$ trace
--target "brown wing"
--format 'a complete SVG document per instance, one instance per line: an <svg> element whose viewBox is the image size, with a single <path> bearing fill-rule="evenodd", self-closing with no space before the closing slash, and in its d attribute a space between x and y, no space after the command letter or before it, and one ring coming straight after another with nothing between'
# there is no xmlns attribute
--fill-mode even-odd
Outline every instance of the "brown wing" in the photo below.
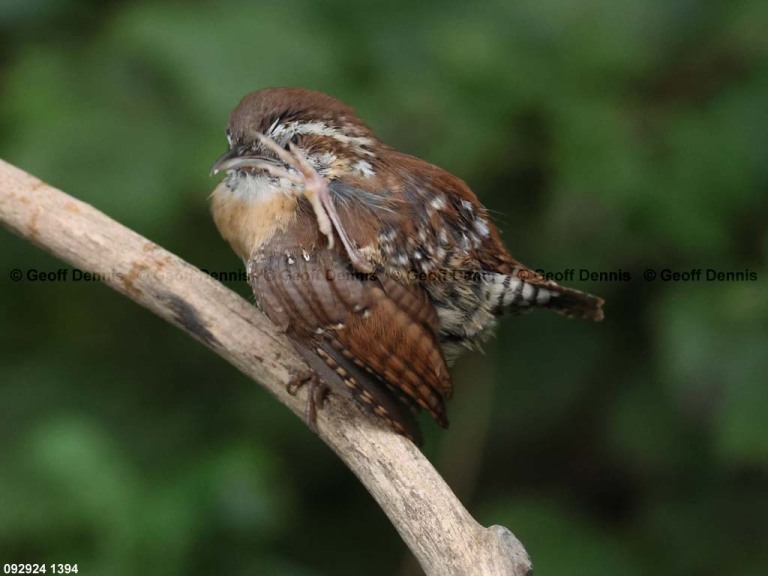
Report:
<svg viewBox="0 0 768 576"><path fill-rule="evenodd" d="M513 258L506 249L489 214L465 182L442 169L417 158L389 149L389 163L375 166L384 191L397 182L400 186L395 194L371 194L356 184L355 179L332 182L330 187L338 197L358 200L354 205L376 210L381 255L388 267L403 267L405 271L415 270L426 274L425 286L437 301L451 297L445 293L448 287L436 285L435 278L442 284L447 270L457 286L464 281L466 285L458 291L473 292L465 307L470 309L475 305L487 306L494 315L525 312L534 307L548 308L566 316L596 320L603 319L602 299L558 284L545 278ZM371 234L370 228L363 230L358 227L369 225L371 219L349 217L347 221L350 233L361 246ZM388 178L386 172L390 166L396 166L400 175L408 174L409 178Z"/></svg>
<svg viewBox="0 0 768 576"><path fill-rule="evenodd" d="M270 319L287 332L303 355L315 367L319 356L332 373L359 401L388 422L399 432L414 437L408 406L426 408L440 425L447 426L444 401L451 391L451 381L436 334L438 327L437 315L426 293L420 287L407 287L384 275L365 276L352 272L342 256L327 249L284 248L291 243L279 237L249 262L251 285L258 303ZM327 370L319 370L324 380L333 379Z"/></svg>

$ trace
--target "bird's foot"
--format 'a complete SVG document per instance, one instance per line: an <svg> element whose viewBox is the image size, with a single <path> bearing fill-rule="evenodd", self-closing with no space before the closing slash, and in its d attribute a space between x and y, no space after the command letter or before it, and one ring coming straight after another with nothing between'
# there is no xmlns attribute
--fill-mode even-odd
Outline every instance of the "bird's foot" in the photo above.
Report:
<svg viewBox="0 0 768 576"><path fill-rule="evenodd" d="M329 387L321 381L318 375L312 369L310 371L295 375L289 382L286 387L289 394L295 396L300 389L307 385L307 400L305 410L305 417L308 425L313 432L317 433L317 411L322 408L329 393Z"/></svg>

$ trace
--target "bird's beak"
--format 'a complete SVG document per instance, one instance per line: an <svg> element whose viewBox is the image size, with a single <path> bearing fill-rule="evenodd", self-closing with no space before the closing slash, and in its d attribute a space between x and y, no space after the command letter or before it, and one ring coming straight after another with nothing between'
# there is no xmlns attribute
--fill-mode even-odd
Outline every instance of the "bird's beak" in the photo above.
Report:
<svg viewBox="0 0 768 576"><path fill-rule="evenodd" d="M222 156L218 158L211 168L210 175L212 176L222 171L250 168L253 169L265 169L269 170L270 166L274 166L278 164L275 159L259 155L243 155L240 149L235 148L227 151Z"/></svg>
<svg viewBox="0 0 768 576"><path fill-rule="evenodd" d="M214 176L221 171L236 167L237 160L238 160L240 151L236 148L232 148L227 151L218 158L212 166L210 172L210 176Z"/></svg>

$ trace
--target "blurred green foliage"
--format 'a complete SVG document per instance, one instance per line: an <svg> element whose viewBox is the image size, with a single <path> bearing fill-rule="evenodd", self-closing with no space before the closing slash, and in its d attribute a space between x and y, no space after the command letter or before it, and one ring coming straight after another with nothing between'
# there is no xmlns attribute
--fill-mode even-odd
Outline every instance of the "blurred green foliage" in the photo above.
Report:
<svg viewBox="0 0 768 576"><path fill-rule="evenodd" d="M651 0L522 0L365 3L341 1L98 2L94 0L2 0L0 9L0 156L89 203L205 270L234 270L240 266L207 215L208 167L225 146L223 130L229 112L246 92L270 85L298 85L326 91L351 103L386 142L448 168L466 179L495 215L513 254L534 267L629 271L631 282L573 282L606 298L606 321L597 326L541 314L506 320L485 356L471 355L457 363L451 430L441 434L428 422L426 451L481 522L506 524L525 542L539 574L763 575L768 561L768 273L768 3L757 0L710 2ZM10 282L10 269L55 270L65 265L6 232L0 236L0 562L77 562L84 574L110 575L282 574L297 575L416 574L400 538L355 479L299 421L230 366L176 330L100 284ZM646 282L644 268L750 270L759 276L755 282Z"/></svg>

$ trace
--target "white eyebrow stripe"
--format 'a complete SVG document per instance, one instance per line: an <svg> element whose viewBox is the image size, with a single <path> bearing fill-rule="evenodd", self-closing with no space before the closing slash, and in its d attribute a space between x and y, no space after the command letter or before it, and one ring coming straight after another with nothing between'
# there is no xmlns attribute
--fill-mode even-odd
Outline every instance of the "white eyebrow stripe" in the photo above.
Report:
<svg viewBox="0 0 768 576"><path fill-rule="evenodd" d="M269 129L267 135L274 139L287 135L290 138L297 134L305 134L327 136L332 138L340 142L354 146L361 149L361 152L373 156L372 152L362 149L363 147L372 145L375 139L365 136L348 136L337 129L333 128L322 122L292 122L285 124L277 124L277 120Z"/></svg>

